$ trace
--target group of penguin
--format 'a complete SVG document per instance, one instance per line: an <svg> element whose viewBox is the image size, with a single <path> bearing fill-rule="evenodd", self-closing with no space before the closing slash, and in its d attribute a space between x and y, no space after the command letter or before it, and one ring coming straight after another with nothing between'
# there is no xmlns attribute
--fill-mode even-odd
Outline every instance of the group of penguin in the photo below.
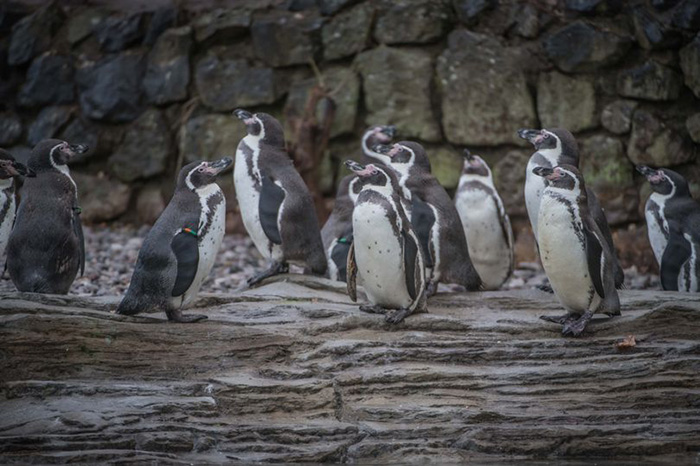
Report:
<svg viewBox="0 0 700 466"><path fill-rule="evenodd" d="M239 109L233 114L244 123L247 133L237 147L233 178L244 226L259 252L269 261L269 267L247 280L249 287L289 270L289 263L300 265L309 273L347 282L348 295L357 302L357 285L362 284L368 302L360 306L361 311L383 315L389 323L398 323L412 313L427 311L428 298L435 294L439 283L457 284L469 291L498 289L512 275L514 258L512 229L487 162L466 150L463 168L454 201L431 173L430 160L421 144L410 141L393 142L396 131L393 126L373 126L361 137L362 161L345 161L350 174L341 180L333 211L321 230L310 193L286 151L282 126L273 116ZM535 147L526 169L525 196L527 211L550 287L568 312L562 316L541 317L562 326L563 335L580 336L595 312L620 315L619 289L624 281L604 212L578 170L579 152L575 139L566 129L521 129L517 134ZM77 189L66 163L88 147L50 138L35 145L26 166L14 160L10 153L0 150L0 256L7 248L7 271L18 291L66 294L79 271L84 271L85 254ZM116 312L131 315L150 310L162 310L172 322L194 322L207 318L203 315L183 315L182 310L192 303L212 267L225 232L225 196L215 179L234 163L229 156L219 160L194 162L181 169L173 197L145 238L127 291ZM664 290L700 291L700 205L692 199L686 179L671 170L637 166L638 171L648 179L653 191L645 207L650 242L659 266ZM16 178L24 180L16 208Z"/></svg>

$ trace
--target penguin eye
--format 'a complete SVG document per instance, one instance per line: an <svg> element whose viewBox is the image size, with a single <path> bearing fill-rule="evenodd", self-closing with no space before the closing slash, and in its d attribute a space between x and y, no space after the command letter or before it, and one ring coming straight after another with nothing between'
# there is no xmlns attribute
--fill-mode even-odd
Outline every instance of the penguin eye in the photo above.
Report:
<svg viewBox="0 0 700 466"><path fill-rule="evenodd" d="M548 139L550 136L549 134L545 133L544 135L544 139Z"/></svg>
<svg viewBox="0 0 700 466"><path fill-rule="evenodd" d="M196 170L199 172L203 172L204 170L204 168L202 167L200 167Z"/></svg>

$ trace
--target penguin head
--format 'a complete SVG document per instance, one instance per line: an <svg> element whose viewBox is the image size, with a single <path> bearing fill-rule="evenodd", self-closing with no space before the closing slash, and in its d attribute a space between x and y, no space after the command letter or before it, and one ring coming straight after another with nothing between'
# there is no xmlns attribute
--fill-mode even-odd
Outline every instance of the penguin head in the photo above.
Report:
<svg viewBox="0 0 700 466"><path fill-rule="evenodd" d="M679 196L690 197L690 190L687 180L681 175L674 171L665 168L655 169L642 165L638 165L634 168L648 180L654 192L667 196Z"/></svg>
<svg viewBox="0 0 700 466"><path fill-rule="evenodd" d="M467 175L471 175L490 178L491 176L491 171L488 165L480 156L471 154L471 153L468 149L464 149L463 154L465 158L462 173Z"/></svg>
<svg viewBox="0 0 700 466"><path fill-rule="evenodd" d="M190 163L181 169L178 181L178 187L183 187L192 191L196 191L209 185L215 182L218 175L232 165L233 161L232 157L225 157L216 161L201 161Z"/></svg>
<svg viewBox="0 0 700 466"><path fill-rule="evenodd" d="M51 169L58 169L58 167L65 166L74 156L87 152L90 148L85 144L71 144L65 141L54 139L47 139L36 144L32 151L29 161L30 168L34 170Z"/></svg>
<svg viewBox="0 0 700 466"><path fill-rule="evenodd" d="M9 179L18 176L34 177L35 173L23 164L16 161L10 153L0 148L0 179Z"/></svg>
<svg viewBox="0 0 700 466"><path fill-rule="evenodd" d="M536 175L543 177L548 188L553 188L560 192L570 193L577 197L585 196L585 187L583 178L578 169L570 165L561 165L553 168L543 167L536 167L531 171Z"/></svg>
<svg viewBox="0 0 700 466"><path fill-rule="evenodd" d="M357 181L351 183L354 195L358 194L361 189L367 185L382 187L388 187L393 190L397 185L395 175L391 169L379 165L369 164L366 166L352 160L346 160L345 166L357 175Z"/></svg>
<svg viewBox="0 0 700 466"><path fill-rule="evenodd" d="M276 118L266 113L257 113L253 114L243 109L236 109L233 114L238 118L243 121L246 126L246 130L249 135L264 141L268 144L274 146L281 147L285 147L284 138L284 132L282 126Z"/></svg>
<svg viewBox="0 0 700 466"><path fill-rule="evenodd" d="M418 143L410 141L401 141L391 146L385 145L379 145L375 147L375 151L385 155L390 159L392 166L397 167L400 171L404 167L410 168L417 167L430 173L431 169L430 163L423 146Z"/></svg>
<svg viewBox="0 0 700 466"><path fill-rule="evenodd" d="M533 129L522 129L518 130L518 135L532 144L537 151L550 150L560 155L566 156L568 164L578 164L579 151L577 143L571 132L562 128L554 128L552 129L543 129L539 130Z"/></svg>
<svg viewBox="0 0 700 466"><path fill-rule="evenodd" d="M376 125L371 127L367 130L365 134L365 138L367 141L370 148L377 144L386 144L390 143L393 139L396 133L396 127L392 125Z"/></svg>

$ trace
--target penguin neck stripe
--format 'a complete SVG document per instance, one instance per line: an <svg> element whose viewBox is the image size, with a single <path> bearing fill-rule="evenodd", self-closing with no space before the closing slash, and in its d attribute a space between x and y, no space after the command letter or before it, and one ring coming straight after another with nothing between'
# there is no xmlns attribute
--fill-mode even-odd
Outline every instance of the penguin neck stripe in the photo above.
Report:
<svg viewBox="0 0 700 466"><path fill-rule="evenodd" d="M50 152L49 156L49 160L53 168L54 168L58 171L66 176L70 180L73 185L75 190L77 196L77 185L70 175L70 172L68 166L64 164L57 164L54 159L54 151L62 146L63 142L53 147Z"/></svg>

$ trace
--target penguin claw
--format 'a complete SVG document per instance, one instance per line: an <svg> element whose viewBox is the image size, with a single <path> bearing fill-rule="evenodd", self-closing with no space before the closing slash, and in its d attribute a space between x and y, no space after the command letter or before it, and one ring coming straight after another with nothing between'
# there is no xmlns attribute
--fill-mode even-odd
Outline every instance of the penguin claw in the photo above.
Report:
<svg viewBox="0 0 700 466"><path fill-rule="evenodd" d="M411 311L404 309L400 309L387 314L385 318L385 321L392 324L396 324L402 321L411 314Z"/></svg>
<svg viewBox="0 0 700 466"><path fill-rule="evenodd" d="M374 305L362 305L359 307L361 311L366 313L377 314L387 314L387 310L379 306Z"/></svg>
<svg viewBox="0 0 700 466"><path fill-rule="evenodd" d="M579 317L579 315L573 315L567 314L560 316L540 316L540 319L546 321L562 325L566 325L570 322L577 320Z"/></svg>
<svg viewBox="0 0 700 466"><path fill-rule="evenodd" d="M565 336L570 336L577 337L581 335L584 331L588 323L591 319L594 313L588 311L579 318L572 321L566 323L563 328L562 333Z"/></svg>
<svg viewBox="0 0 700 466"><path fill-rule="evenodd" d="M536 288L547 293L553 293L553 288L548 284L543 284L536 287Z"/></svg>

